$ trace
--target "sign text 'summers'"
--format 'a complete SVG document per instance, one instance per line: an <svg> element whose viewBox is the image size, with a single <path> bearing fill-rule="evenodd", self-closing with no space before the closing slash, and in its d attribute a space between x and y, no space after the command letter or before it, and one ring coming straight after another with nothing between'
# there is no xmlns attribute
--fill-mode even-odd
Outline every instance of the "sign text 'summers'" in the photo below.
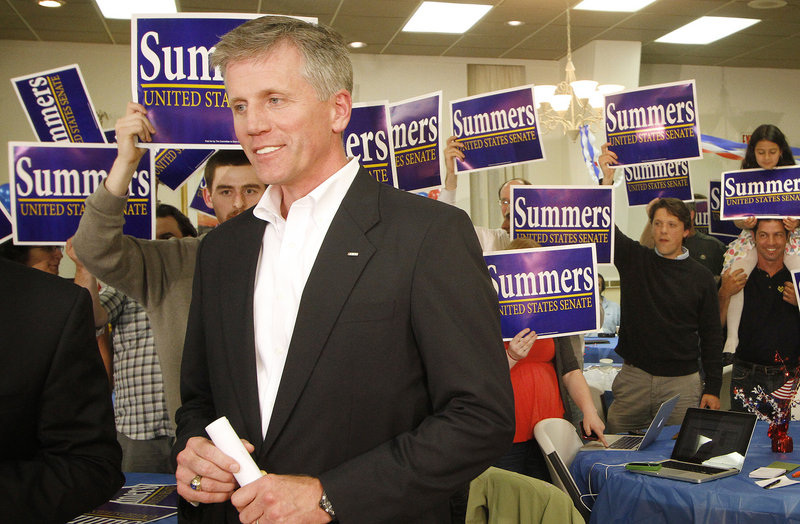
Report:
<svg viewBox="0 0 800 524"><path fill-rule="evenodd" d="M460 138L482 134L509 130L534 125L535 121L533 106L529 104L521 107L511 108L507 110L503 109L464 117L460 109L453 112L453 126L455 135Z"/></svg>
<svg viewBox="0 0 800 524"><path fill-rule="evenodd" d="M18 180L15 188L17 198L33 196L38 197L86 197L93 193L97 186L106 178L107 174L105 170L86 169L79 172L77 169L32 169L31 157L23 156L17 159L15 169ZM134 196L146 196L150 194L150 173L145 170L135 172L129 187L129 195Z"/></svg>
<svg viewBox="0 0 800 524"><path fill-rule="evenodd" d="M574 293L587 292L593 290L595 280L592 266L564 269L560 273L556 270L510 274L498 274L497 265L489 264L488 268L493 285L501 300L512 298L533 297L544 295L556 295L566 293Z"/></svg>
<svg viewBox="0 0 800 524"><path fill-rule="evenodd" d="M663 105L659 104L645 107L635 107L618 111L614 103L609 103L606 108L606 129L607 133L660 126L690 123L695 121L695 109L692 101L685 101Z"/></svg>

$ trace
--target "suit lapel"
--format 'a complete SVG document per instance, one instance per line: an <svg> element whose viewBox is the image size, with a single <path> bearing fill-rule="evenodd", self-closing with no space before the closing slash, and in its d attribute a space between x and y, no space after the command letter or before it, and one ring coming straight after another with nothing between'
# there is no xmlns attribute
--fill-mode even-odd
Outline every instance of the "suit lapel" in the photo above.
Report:
<svg viewBox="0 0 800 524"><path fill-rule="evenodd" d="M302 296L284 370L261 456L265 456L287 421L300 395L315 367L320 354L352 289L376 249L364 234L379 221L378 202L379 184L364 171L360 169L332 221L308 278Z"/></svg>
<svg viewBox="0 0 800 524"><path fill-rule="evenodd" d="M238 407L250 441L259 451L262 441L262 434L257 379L253 315L253 307L255 276L266 222L256 219L250 209L246 214L236 219L245 222L242 228L230 228L230 242L227 246L230 251L226 258L230 263L224 269L227 274L218 276L224 280L219 308L222 320L220 324L224 334L231 376L245 376L244 380L233 381L237 399L235 403ZM219 413L229 416L234 414Z"/></svg>

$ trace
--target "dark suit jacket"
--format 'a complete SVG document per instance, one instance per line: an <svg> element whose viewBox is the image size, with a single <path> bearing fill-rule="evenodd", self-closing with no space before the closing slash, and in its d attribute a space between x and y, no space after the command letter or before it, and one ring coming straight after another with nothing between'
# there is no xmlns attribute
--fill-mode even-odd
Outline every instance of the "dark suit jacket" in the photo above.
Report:
<svg viewBox="0 0 800 524"><path fill-rule="evenodd" d="M105 502L122 486L121 451L116 436L109 386L96 342L90 297L86 290L58 277L0 258L0 521L18 523L62 523Z"/></svg>
<svg viewBox="0 0 800 524"><path fill-rule="evenodd" d="M448 520L448 497L491 464L510 447L514 431L513 398L499 327L497 300L472 226L464 211L380 184L362 170L355 178L331 224L305 286L279 390L266 438L262 439L257 387L252 306L255 272L265 225L249 211L209 233L200 247L182 367L182 407L178 412L177 453L191 436L205 436L204 426L225 414L239 435L254 444L256 462L269 473L306 474L319 477L341 522L443 522ZM194 510L184 503L185 515L208 522L238 522L237 512L229 505Z"/></svg>

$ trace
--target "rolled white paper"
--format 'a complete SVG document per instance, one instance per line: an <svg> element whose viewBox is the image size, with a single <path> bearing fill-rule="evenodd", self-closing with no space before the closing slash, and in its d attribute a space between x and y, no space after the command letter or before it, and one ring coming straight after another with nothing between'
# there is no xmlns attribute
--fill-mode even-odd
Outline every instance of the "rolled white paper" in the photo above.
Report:
<svg viewBox="0 0 800 524"><path fill-rule="evenodd" d="M247 451L237 434L230 424L227 418L224 416L206 426L206 430L215 446L224 453L232 458L239 464L240 468L239 472L233 475L241 487L256 480L262 476L260 469Z"/></svg>

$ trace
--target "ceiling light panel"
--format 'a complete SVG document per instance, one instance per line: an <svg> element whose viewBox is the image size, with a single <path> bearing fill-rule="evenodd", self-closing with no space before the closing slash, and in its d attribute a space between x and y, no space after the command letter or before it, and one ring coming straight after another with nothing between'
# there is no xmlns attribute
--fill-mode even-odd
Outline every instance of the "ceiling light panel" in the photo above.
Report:
<svg viewBox="0 0 800 524"><path fill-rule="evenodd" d="M491 9L492 5L452 3L424 1L419 7L403 29L404 32L418 32L460 34L467 31Z"/></svg>

